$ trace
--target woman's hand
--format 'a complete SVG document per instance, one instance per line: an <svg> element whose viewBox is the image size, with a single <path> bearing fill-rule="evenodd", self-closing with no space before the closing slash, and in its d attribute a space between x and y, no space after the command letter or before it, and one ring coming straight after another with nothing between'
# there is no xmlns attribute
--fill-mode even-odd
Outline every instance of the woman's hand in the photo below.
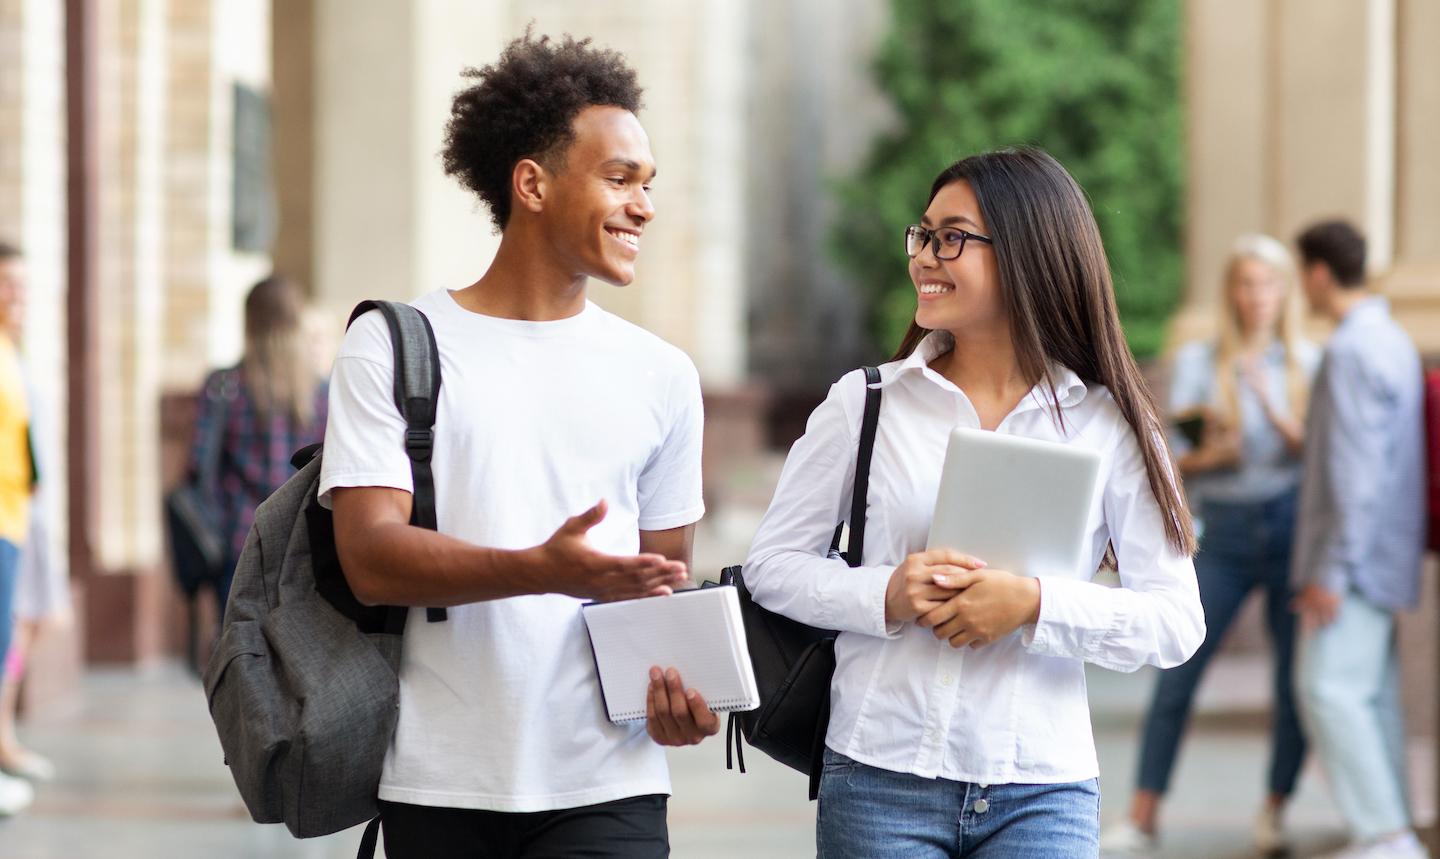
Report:
<svg viewBox="0 0 1440 859"><path fill-rule="evenodd" d="M1036 623L1039 619L1041 592L1038 580L1001 570L979 569L955 574L940 574L935 576L935 585L960 592L917 618L918 625L931 629L937 639L946 640L955 648L968 645L976 649L1002 638L1025 624Z"/></svg>
<svg viewBox="0 0 1440 859"><path fill-rule="evenodd" d="M985 567L984 562L971 556L948 550L931 550L910 555L893 573L887 587L885 602L885 618L888 623L901 623L911 621L939 606L955 595L954 589L936 584L937 576L962 575Z"/></svg>
<svg viewBox="0 0 1440 859"><path fill-rule="evenodd" d="M1275 406L1270 394L1263 368L1253 362L1247 361L1242 366L1241 379L1255 394L1269 423L1281 436L1291 454L1296 456L1301 450L1303 445L1304 427L1302 422L1280 412Z"/></svg>
<svg viewBox="0 0 1440 859"><path fill-rule="evenodd" d="M1207 413L1200 445L1180 458L1178 463L1182 474L1191 474L1238 466L1242 459L1242 441L1240 432L1213 413Z"/></svg>

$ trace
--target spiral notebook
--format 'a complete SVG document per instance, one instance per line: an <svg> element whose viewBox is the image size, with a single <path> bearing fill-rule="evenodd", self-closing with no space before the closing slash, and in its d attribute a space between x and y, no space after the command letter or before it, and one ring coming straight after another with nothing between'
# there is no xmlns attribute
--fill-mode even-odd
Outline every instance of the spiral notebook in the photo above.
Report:
<svg viewBox="0 0 1440 859"><path fill-rule="evenodd" d="M755 709L760 703L735 588L727 585L680 591L673 595L585 605L582 612L589 634L609 720L618 723L645 719L650 666L677 669L686 688L697 689L713 712Z"/></svg>

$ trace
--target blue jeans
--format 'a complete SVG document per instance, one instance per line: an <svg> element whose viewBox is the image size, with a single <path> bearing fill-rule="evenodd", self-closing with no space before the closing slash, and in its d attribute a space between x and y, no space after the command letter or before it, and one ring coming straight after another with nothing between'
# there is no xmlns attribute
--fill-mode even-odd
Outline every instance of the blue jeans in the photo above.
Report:
<svg viewBox="0 0 1440 859"><path fill-rule="evenodd" d="M4 667L11 640L13 627L13 605L20 564L20 550L17 545L6 540L0 539L0 668Z"/></svg>
<svg viewBox="0 0 1440 859"><path fill-rule="evenodd" d="M819 859L1031 859L1092 859L1098 855L1099 795L1098 779L1072 783L987 785L921 777L864 765L826 748L819 792L817 818L817 850Z"/></svg>
<svg viewBox="0 0 1440 859"><path fill-rule="evenodd" d="M1289 566L1296 511L1296 494L1288 493L1277 498L1257 503L1207 503L1201 509L1204 531L1195 565L1207 630L1205 642L1187 663L1161 672L1144 726L1137 787L1161 794L1166 793L1182 736L1188 724L1195 690L1236 615L1251 592L1259 587L1264 593L1266 622L1274 650L1272 746L1268 783L1270 793L1284 798L1293 792L1307 747L1298 717L1292 683L1297 620L1290 608Z"/></svg>
<svg viewBox="0 0 1440 859"><path fill-rule="evenodd" d="M1411 825L1405 759L1405 731L1399 691L1399 664L1394 613L1353 592L1345 594L1334 622L1304 635L1300 643L1296 677L1305 722L1339 808L1356 840L1363 841L1404 830Z"/></svg>

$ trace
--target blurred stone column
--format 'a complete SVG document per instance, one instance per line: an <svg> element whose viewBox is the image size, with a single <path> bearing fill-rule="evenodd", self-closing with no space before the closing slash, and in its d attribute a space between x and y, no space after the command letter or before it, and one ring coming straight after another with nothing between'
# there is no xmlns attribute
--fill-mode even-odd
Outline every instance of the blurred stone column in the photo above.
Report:
<svg viewBox="0 0 1440 859"><path fill-rule="evenodd" d="M1401 319L1424 352L1440 362L1440 156L1440 65L1440 5L1428 0L1399 0L1397 19L1398 44L1396 174L1396 217L1393 266L1383 285Z"/></svg>
<svg viewBox="0 0 1440 859"><path fill-rule="evenodd" d="M1185 239L1187 287L1185 302L1175 322L1175 339L1182 342L1209 330L1220 291L1222 261L1234 238L1244 232L1272 230L1274 202L1271 150L1275 108L1271 90L1274 59L1268 39L1271 19L1267 4L1241 0L1189 0L1184 21L1185 74L1183 96L1187 106L1187 229Z"/></svg>
<svg viewBox="0 0 1440 859"><path fill-rule="evenodd" d="M99 212L96 270L99 287L94 317L100 354L95 385L98 405L97 432L99 472L89 477L94 497L93 570L86 580L87 656L93 660L132 661L159 653L162 630L157 622L163 593L157 445L160 354L155 326L163 306L163 117L167 100L164 55L166 40L166 0L121 0L96 5L99 75L98 110Z"/></svg>

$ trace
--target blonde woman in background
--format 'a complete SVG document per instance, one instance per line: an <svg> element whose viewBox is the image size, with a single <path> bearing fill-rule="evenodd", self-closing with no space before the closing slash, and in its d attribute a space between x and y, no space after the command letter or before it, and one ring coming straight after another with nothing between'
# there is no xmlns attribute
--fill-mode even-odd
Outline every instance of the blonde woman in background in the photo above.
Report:
<svg viewBox="0 0 1440 859"><path fill-rule="evenodd" d="M283 484L294 471L289 459L297 449L323 440L329 387L316 370L314 353L305 322L307 311L303 295L291 280L274 274L254 286L245 301L245 353L239 365L210 373L203 388L190 466L203 474L202 463L218 461L215 486L209 488L227 539L227 559L216 595L223 615L235 564L254 519L255 507ZM223 422L223 428L216 433L214 423ZM218 438L218 450L211 449Z"/></svg>
<svg viewBox="0 0 1440 859"><path fill-rule="evenodd" d="M1275 656L1272 750L1267 799L1254 827L1257 847L1267 852L1283 849L1282 811L1294 788L1306 748L1292 693L1292 666L1296 629L1288 581L1300 473L1304 418L1310 382L1319 363L1320 349L1300 336L1301 309L1296 265L1284 245L1271 237L1251 233L1236 240L1225 269L1225 291L1220 305L1218 338L1182 345L1175 357L1170 395L1171 416L1190 432L1177 432L1174 445L1189 496L1201 527L1201 550L1195 560L1208 634L1202 647L1186 664L1162 672L1144 726L1137 787L1127 821L1106 830L1101 847L1114 852L1147 852L1157 847L1157 819L1200 679L1245 600L1257 588L1265 593L1265 617Z"/></svg>

